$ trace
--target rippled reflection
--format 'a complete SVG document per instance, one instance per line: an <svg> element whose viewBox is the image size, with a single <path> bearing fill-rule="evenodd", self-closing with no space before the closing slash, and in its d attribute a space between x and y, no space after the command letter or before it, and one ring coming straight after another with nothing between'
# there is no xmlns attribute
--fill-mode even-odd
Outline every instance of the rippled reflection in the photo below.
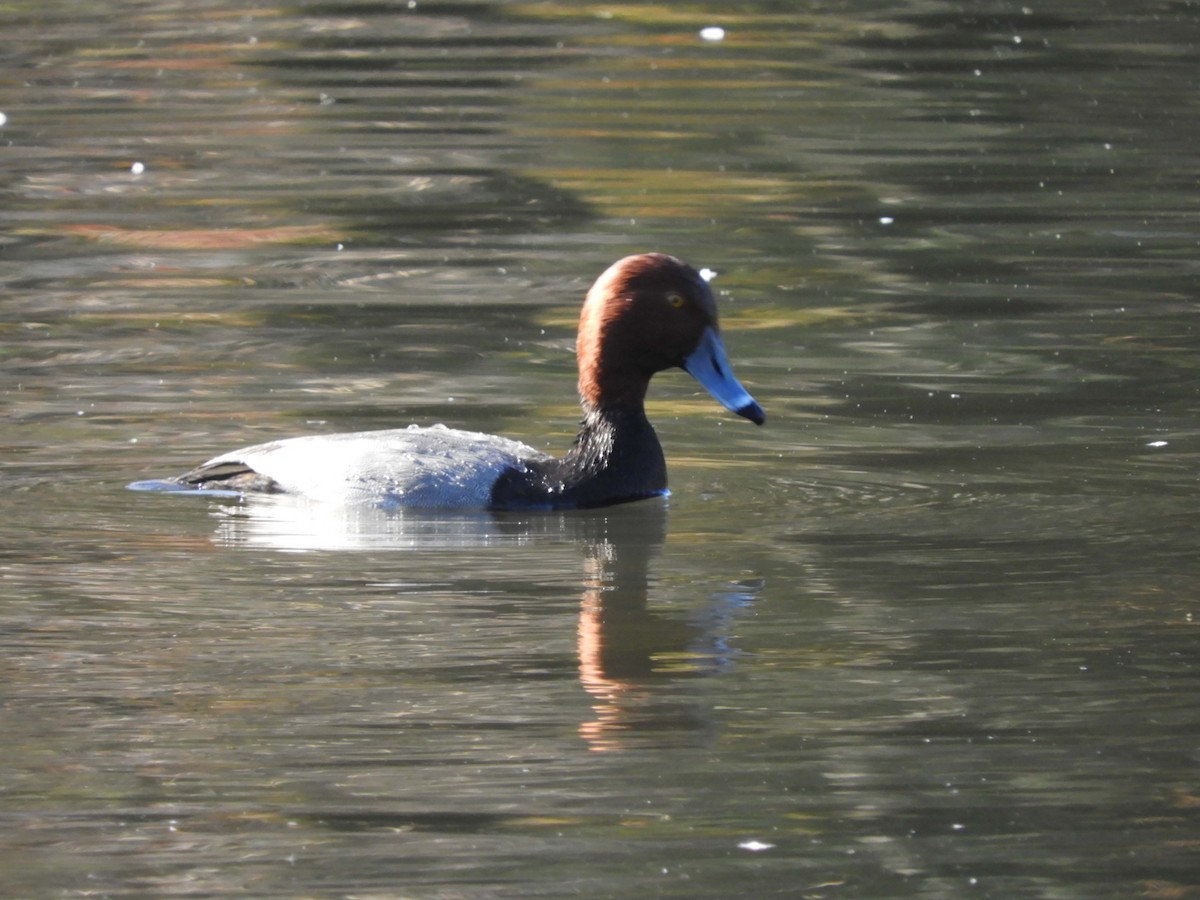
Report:
<svg viewBox="0 0 1200 900"><path fill-rule="evenodd" d="M580 683L594 701L594 720L582 723L579 732L594 750L618 750L637 743L639 731L671 732L708 731L711 718L701 704L663 699L655 689L675 679L721 673L738 654L729 637L731 621L763 587L761 580L731 584L706 600L700 598L685 618L653 612L653 562L661 552L667 531L667 501L653 501L596 512L548 513L444 513L316 503L286 496L258 497L224 503L190 495L170 500L210 504L218 523L213 540L234 549L269 549L288 552L331 551L428 551L459 552L564 542L579 554L582 588L579 613L577 651Z"/></svg>

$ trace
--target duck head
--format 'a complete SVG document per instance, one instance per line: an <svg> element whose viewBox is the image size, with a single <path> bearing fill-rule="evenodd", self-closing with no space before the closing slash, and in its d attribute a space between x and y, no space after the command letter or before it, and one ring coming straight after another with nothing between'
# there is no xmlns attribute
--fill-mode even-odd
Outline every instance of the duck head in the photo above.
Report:
<svg viewBox="0 0 1200 900"><path fill-rule="evenodd" d="M605 270L589 291L582 310L577 347L580 393L585 409L641 409L650 378L661 370L678 367L690 373L721 405L761 426L765 413L733 375L719 331L716 306L707 281L691 266L667 254L651 253L624 257Z"/></svg>

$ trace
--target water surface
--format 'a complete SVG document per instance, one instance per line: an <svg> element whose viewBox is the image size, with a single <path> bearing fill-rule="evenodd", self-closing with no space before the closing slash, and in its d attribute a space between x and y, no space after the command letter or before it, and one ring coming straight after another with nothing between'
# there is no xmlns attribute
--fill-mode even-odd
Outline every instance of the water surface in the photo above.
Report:
<svg viewBox="0 0 1200 900"><path fill-rule="evenodd" d="M93 6L17 3L4 11L0 345L0 667L0 892L7 896L1175 897L1198 891L1196 548L1198 445L1196 11L1187 4L744 4L738 7L498 3L178 5L153 2ZM575 430L573 323L586 286L615 257L653 248L717 270L726 342L739 375L769 415L761 430L723 411L681 372L657 377L649 407L669 457L672 497L603 511L545 515L389 515L286 501L146 496L122 490L133 479L172 474L224 449L293 434L445 422L562 451Z"/></svg>

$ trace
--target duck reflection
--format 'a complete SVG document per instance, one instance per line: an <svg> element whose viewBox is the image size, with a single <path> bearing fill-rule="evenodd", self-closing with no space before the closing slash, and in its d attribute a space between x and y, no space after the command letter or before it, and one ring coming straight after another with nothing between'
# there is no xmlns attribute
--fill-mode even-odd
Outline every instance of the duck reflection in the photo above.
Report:
<svg viewBox="0 0 1200 900"><path fill-rule="evenodd" d="M578 624L577 647L580 683L592 699L594 718L580 725L580 734L594 751L622 750L647 731L683 735L708 732L711 722L707 708L688 699L672 700L669 686L677 680L715 673L728 665L736 653L728 639L732 617L752 600L759 584L730 584L685 618L652 612L648 602L652 581L651 564L666 540L665 504L626 507L594 522L596 533L587 536L584 580Z"/></svg>
<svg viewBox="0 0 1200 900"><path fill-rule="evenodd" d="M290 498L257 498L252 502L224 505L214 510L220 520L216 540L228 546L285 549L384 549L457 550L567 542L583 550L583 574L577 630L578 679L592 701L593 718L580 724L579 735L596 751L622 750L653 733L657 743L666 733L681 739L706 733L712 727L707 705L695 702L694 693L671 690L682 680L716 674L730 665L737 652L729 640L734 618L752 602L762 583L757 581L730 582L682 615L654 611L648 602L655 580L651 570L667 539L667 508L665 498L595 510L554 513L465 513L454 515L310 504Z"/></svg>

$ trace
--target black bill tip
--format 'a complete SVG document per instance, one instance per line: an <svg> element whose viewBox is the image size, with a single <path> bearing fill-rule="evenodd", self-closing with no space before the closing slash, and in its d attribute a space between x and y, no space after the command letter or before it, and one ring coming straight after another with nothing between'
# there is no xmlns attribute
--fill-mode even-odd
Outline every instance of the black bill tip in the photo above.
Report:
<svg viewBox="0 0 1200 900"><path fill-rule="evenodd" d="M765 420L765 414L757 402L750 403L735 410L736 414L750 420L755 424L760 426L764 424Z"/></svg>

